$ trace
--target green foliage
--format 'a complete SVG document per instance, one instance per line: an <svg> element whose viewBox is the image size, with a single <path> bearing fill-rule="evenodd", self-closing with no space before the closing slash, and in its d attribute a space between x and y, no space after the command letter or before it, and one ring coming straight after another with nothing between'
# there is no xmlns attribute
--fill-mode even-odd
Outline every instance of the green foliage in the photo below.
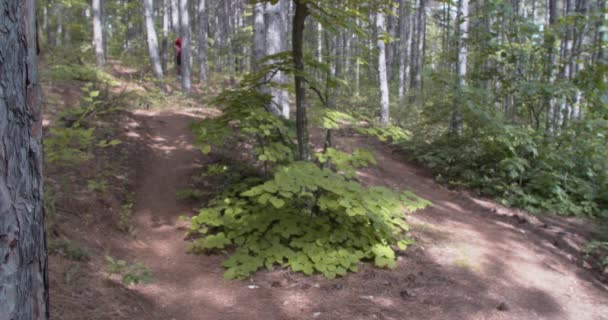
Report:
<svg viewBox="0 0 608 320"><path fill-rule="evenodd" d="M91 255L87 249L81 246L66 239L50 239L48 243L48 250L50 254L57 254L62 256L69 260L78 261L90 261Z"/></svg>
<svg viewBox="0 0 608 320"><path fill-rule="evenodd" d="M603 272L607 272L608 268L608 241L592 241L587 244L585 250L585 254L587 259L592 261L598 269L602 270Z"/></svg>
<svg viewBox="0 0 608 320"><path fill-rule="evenodd" d="M67 128L51 128L49 137L45 139L44 144L45 155L48 162L61 165L70 166L74 166L89 159L90 157L90 151L95 141L94 132L93 128L86 129L78 126Z"/></svg>
<svg viewBox="0 0 608 320"><path fill-rule="evenodd" d="M255 145L253 150L257 160L267 164L283 164L294 160L295 146L289 138L293 136L294 130L291 123L266 111L264 107L270 102L270 96L259 92L253 88L222 92L214 103L223 107L223 114L219 117L205 120L193 126L193 130L197 139L198 144L203 153L211 152L213 146L223 146L228 137L236 135Z"/></svg>
<svg viewBox="0 0 608 320"><path fill-rule="evenodd" d="M332 164L338 172L349 178L354 178L356 175L356 169L358 168L365 167L371 164L377 164L372 154L365 150L357 148L350 154L332 148L328 148L325 152L320 152L315 154L315 155L320 164Z"/></svg>
<svg viewBox="0 0 608 320"><path fill-rule="evenodd" d="M250 188L243 192L225 196L214 201L191 220L191 234L203 235L195 241L192 248L197 252L223 249L229 246L237 247L234 255L223 264L227 269L225 277L229 279L246 277L262 267L271 268L276 264L307 274L319 272L329 278L344 275L349 271L356 271L360 260L372 258L378 267L392 267L396 266L394 251L390 246L399 243L403 249L409 243L404 235L408 228L403 215L405 210L415 210L426 206L427 202L409 193L399 194L382 187L366 188L340 174L328 169L322 169L313 163L295 162L278 170L272 179L262 184Z"/></svg>
<svg viewBox="0 0 608 320"><path fill-rule="evenodd" d="M55 65L42 72L42 78L57 81L64 81L75 80L84 82L99 83L106 83L112 85L117 85L118 83L114 77L104 71L92 66L77 64L68 64L64 65Z"/></svg>
<svg viewBox="0 0 608 320"><path fill-rule="evenodd" d="M499 122L490 121L473 129L465 131L461 136L442 136L429 140L423 135L414 139L413 143L401 145L417 160L433 170L438 180L451 184L476 188L485 194L497 197L506 205L521 207L534 212L545 211L561 214L582 215L604 218L608 217L608 167L603 159L608 156L608 151L605 147L605 138L608 133L606 121L596 121L579 124L551 141L529 127L523 126L504 125Z"/></svg>
<svg viewBox="0 0 608 320"><path fill-rule="evenodd" d="M137 263L131 264L124 260L115 259L110 256L106 256L107 272L111 275L115 274L121 276L121 279L124 284L129 285L143 283L149 283L153 281L153 275L150 269L141 263Z"/></svg>
<svg viewBox="0 0 608 320"><path fill-rule="evenodd" d="M227 279L243 279L263 267L270 269L277 264L307 274L320 273L329 278L345 275L348 271L356 271L361 260L373 260L378 267L396 267L393 245L405 249L411 242L404 233L409 229L403 213L425 207L429 203L408 192L398 193L382 187L365 188L354 180L356 169L376 162L370 153L357 148L351 155L331 148L316 154L319 163L294 161L293 141L295 136L291 124L264 110L270 97L249 89L224 92L215 102L225 107L223 115L217 118L205 120L193 127L203 152L209 152L212 146L223 145L227 139L237 137L258 144L251 148L257 161L273 165L268 170L273 176L263 182L253 174L250 179L241 178L191 219L190 235L194 237L193 248L195 252L230 250L235 251L225 263ZM223 176L230 171L216 166L208 170ZM334 119L347 117L334 113Z"/></svg>
<svg viewBox="0 0 608 320"><path fill-rule="evenodd" d="M196 189L189 188L185 189L179 190L176 192L176 196L178 200L197 200L201 199L204 195L203 191Z"/></svg>
<svg viewBox="0 0 608 320"><path fill-rule="evenodd" d="M44 148L46 161L53 164L67 167L79 165L81 163L90 159L93 148L106 148L115 146L120 144L121 140L113 139L97 141L95 134L95 128L89 126L89 119L95 116L103 114L107 109L104 104L105 96L101 96L101 91L97 88L95 84L87 83L81 88L83 95L80 107L73 107L66 110L61 113L60 118L66 127L55 126L50 128L48 136L44 139Z"/></svg>

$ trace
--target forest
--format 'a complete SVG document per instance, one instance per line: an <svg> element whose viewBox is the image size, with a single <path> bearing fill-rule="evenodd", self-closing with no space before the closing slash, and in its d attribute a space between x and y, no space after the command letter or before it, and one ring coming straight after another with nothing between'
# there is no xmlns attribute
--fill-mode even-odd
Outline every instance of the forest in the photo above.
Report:
<svg viewBox="0 0 608 320"><path fill-rule="evenodd" d="M0 181L0 320L142 319L146 320L337 319L608 319L608 6L603 0L0 0Z"/></svg>

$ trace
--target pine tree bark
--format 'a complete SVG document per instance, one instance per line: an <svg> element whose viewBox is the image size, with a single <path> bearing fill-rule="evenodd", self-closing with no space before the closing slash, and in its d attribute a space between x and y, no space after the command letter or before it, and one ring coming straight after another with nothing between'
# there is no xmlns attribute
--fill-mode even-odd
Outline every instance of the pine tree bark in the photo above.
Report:
<svg viewBox="0 0 608 320"><path fill-rule="evenodd" d="M96 62L97 66L100 67L105 65L105 57L103 36L102 19L102 0L92 0L93 22L93 44Z"/></svg>
<svg viewBox="0 0 608 320"><path fill-rule="evenodd" d="M42 320L49 319L48 295L48 283L46 243L44 224L42 154L41 140L42 136L41 91L38 79L35 16L36 0L0 0L0 24L3 30L0 45L0 125L0 258L0 318L14 320Z"/></svg>
<svg viewBox="0 0 608 320"><path fill-rule="evenodd" d="M191 41L190 26L189 5L188 0L180 0L179 6L180 20L181 26L180 26L182 42L181 63L182 91L187 94L189 94L191 90L191 67L190 63L191 57Z"/></svg>
<svg viewBox="0 0 608 320"><path fill-rule="evenodd" d="M163 76L163 70L159 53L157 34L156 32L154 15L153 0L144 0L144 10L146 29L148 49L151 63L153 68L153 72L155 76L162 86Z"/></svg>
<svg viewBox="0 0 608 320"><path fill-rule="evenodd" d="M380 101L380 120L381 124L386 125L388 124L390 119L389 108L389 92L387 74L386 52L385 43L382 37L378 37L377 43L378 53L378 69L379 79ZM376 26L379 34L383 34L386 30L384 14L379 12L376 16Z"/></svg>

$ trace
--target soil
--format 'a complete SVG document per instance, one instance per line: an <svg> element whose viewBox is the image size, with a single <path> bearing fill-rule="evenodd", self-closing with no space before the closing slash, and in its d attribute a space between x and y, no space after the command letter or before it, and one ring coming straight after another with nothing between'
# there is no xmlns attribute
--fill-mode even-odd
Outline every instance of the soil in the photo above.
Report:
<svg viewBox="0 0 608 320"><path fill-rule="evenodd" d="M400 252L396 270L384 270L363 263L359 272L339 279L327 280L319 276L308 277L282 269L258 272L247 281L225 281L221 264L226 255L195 255L188 252L189 242L184 238L185 224L179 216L195 214L197 206L177 199L176 192L189 186L190 180L214 159L200 153L194 146L189 126L194 120L211 115L214 110L174 108L158 111L142 110L131 113L125 125L125 137L130 140L128 162L134 173L135 204L129 232L117 232L101 211L98 223L81 224L77 217L66 218L58 233L83 242L97 254L87 263L75 263L57 255L51 256L51 297L54 319L162 319L166 320L317 319L550 319L597 320L608 319L608 288L579 262L581 247L587 235L586 229L566 219L541 218L501 206L463 191L449 190L438 184L423 170L408 163L392 149L371 139L353 135L339 136L334 140L344 149L363 147L374 152L379 165L358 172L361 180L366 185L382 185L397 189L410 189L434 204L408 216L417 243L405 252ZM104 254L129 261L142 263L154 273L152 283L126 286L106 273L103 260ZM104 210L100 206L92 205L92 210Z"/></svg>

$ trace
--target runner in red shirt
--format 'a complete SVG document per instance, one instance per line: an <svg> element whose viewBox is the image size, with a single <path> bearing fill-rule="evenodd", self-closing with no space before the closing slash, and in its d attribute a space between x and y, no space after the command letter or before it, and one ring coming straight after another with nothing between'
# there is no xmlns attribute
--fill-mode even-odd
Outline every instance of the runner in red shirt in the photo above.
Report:
<svg viewBox="0 0 608 320"><path fill-rule="evenodd" d="M178 77L180 74L181 76L181 60L182 42L182 38L180 37L178 37L175 42L174 45L176 52L176 67Z"/></svg>

